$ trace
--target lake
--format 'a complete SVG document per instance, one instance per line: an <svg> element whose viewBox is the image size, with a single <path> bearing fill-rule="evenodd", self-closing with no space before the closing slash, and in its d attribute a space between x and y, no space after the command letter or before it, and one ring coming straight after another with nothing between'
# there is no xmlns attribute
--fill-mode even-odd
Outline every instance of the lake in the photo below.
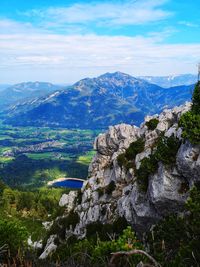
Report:
<svg viewBox="0 0 200 267"><path fill-rule="evenodd" d="M80 189L82 186L84 181L80 180L72 179L67 179L65 180L57 181L52 184L53 187L60 187L71 188Z"/></svg>

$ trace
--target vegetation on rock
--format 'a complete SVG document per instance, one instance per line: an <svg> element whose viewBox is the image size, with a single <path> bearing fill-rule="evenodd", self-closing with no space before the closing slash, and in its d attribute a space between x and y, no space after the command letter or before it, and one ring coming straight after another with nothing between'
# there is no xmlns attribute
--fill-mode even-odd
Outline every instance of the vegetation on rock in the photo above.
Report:
<svg viewBox="0 0 200 267"><path fill-rule="evenodd" d="M137 179L141 189L144 191L147 191L148 185L149 176L157 171L158 167L158 162L162 162L164 164L170 165L176 162L176 155L181 143L177 137L176 139L173 135L169 137L161 136L160 137L158 141L156 149L153 154L141 160L141 164L139 168L136 172Z"/></svg>
<svg viewBox="0 0 200 267"><path fill-rule="evenodd" d="M155 130L159 122L159 120L155 118L154 118L150 120L145 123L149 130Z"/></svg>
<svg viewBox="0 0 200 267"><path fill-rule="evenodd" d="M52 257L55 261L59 261L61 258L63 262L66 262L66 266L71 266L72 262L74 266L86 266L90 267L94 266L99 267L103 267L108 266L111 257L111 253L121 250L125 251L129 251L133 249L142 249L143 247L140 241L136 238L135 234L129 225L128 227L124 229L120 235L116 235L111 237L107 236L107 239L101 239L101 237L95 238L91 236L84 240L67 243L62 245L59 250L54 253ZM116 266L121 267L134 266L144 258L141 256L135 255L129 258L122 258L117 262Z"/></svg>
<svg viewBox="0 0 200 267"><path fill-rule="evenodd" d="M142 152L143 152L144 148L144 143L145 143L143 139L141 138L140 138L134 142L132 142L128 148L127 148L125 152L119 155L118 156L117 158L118 164L121 168L123 165L126 169L133 168L134 166L134 162L136 155Z"/></svg>
<svg viewBox="0 0 200 267"><path fill-rule="evenodd" d="M199 251L200 243L200 191L198 187L194 187L191 191L190 196L186 204L186 208L187 212L184 216L173 215L166 218L153 228L151 235L150 233L148 237L148 242L150 246L151 254L165 267L178 267L176 266L185 267L198 266L200 259L200 249Z"/></svg>
<svg viewBox="0 0 200 267"><path fill-rule="evenodd" d="M181 141L173 135L169 137L161 136L159 139L155 153L156 154L154 154L157 161L161 161L164 164L169 165L175 163L176 159L176 155L181 144Z"/></svg>
<svg viewBox="0 0 200 267"><path fill-rule="evenodd" d="M179 126L183 128L183 130L182 137L189 140L192 144L200 144L200 82L198 82L194 90L192 100L192 106L191 110L187 112L182 115L179 122Z"/></svg>
<svg viewBox="0 0 200 267"><path fill-rule="evenodd" d="M142 159L140 167L136 172L137 179L141 189L146 192L148 187L148 185L149 175L153 174L157 171L158 167L158 162L155 157L154 155L150 155L150 157L145 157L147 158Z"/></svg>

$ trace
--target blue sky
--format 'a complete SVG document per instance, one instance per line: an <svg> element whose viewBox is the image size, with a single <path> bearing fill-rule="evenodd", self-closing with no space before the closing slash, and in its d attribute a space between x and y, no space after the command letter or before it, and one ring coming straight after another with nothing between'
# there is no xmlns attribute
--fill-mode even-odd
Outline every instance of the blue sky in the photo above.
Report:
<svg viewBox="0 0 200 267"><path fill-rule="evenodd" d="M99 1L45 0L1 0L0 11L0 83L11 83L34 80L42 80L59 83L72 83L84 77L92 77L107 72L122 71L134 76L141 75L166 75L196 72L196 65L200 60L200 9L197 0L190 1L156 0L111 1L107 0Z"/></svg>

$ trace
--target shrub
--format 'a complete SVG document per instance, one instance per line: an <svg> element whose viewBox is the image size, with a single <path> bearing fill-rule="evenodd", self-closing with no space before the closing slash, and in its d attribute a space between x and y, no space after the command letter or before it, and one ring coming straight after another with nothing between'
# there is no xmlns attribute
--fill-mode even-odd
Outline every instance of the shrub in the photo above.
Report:
<svg viewBox="0 0 200 267"><path fill-rule="evenodd" d="M186 212L183 217L178 217L177 215L173 215L166 218L158 224L153 230L153 235L149 234L148 238L148 242L150 246L151 254L161 263L163 267L177 267L175 266L186 267L197 266L200 261L200 200L200 190L195 186L190 193L190 197L186 204Z"/></svg>
<svg viewBox="0 0 200 267"><path fill-rule="evenodd" d="M52 258L58 262L61 258L62 262L65 262L65 266L84 266L93 267L91 266L99 267L103 267L108 266L111 257L111 253L123 250L124 251L129 251L133 249L142 249L142 246L140 242L136 237L133 231L130 226L122 230L121 234L115 238L107 240L102 240L99 235L98 239L91 238L77 241L76 243L69 244L69 242L60 246L58 250L54 253ZM115 266L122 267L135 266L144 257L135 255L127 259L123 257L118 258Z"/></svg>
<svg viewBox="0 0 200 267"><path fill-rule="evenodd" d="M82 201L82 196L83 194L81 190L78 190L77 196L76 200L78 205L80 205Z"/></svg>
<svg viewBox="0 0 200 267"><path fill-rule="evenodd" d="M131 143L129 147L126 151L125 153L125 157L127 160L131 160L135 159L136 155L140 153L144 150L144 145L145 143L143 139L141 138L140 138L136 141Z"/></svg>
<svg viewBox="0 0 200 267"><path fill-rule="evenodd" d="M105 188L105 193L109 195L110 194L115 190L116 186L116 185L114 181L111 181Z"/></svg>
<svg viewBox="0 0 200 267"><path fill-rule="evenodd" d="M112 225L110 224L104 224L101 222L98 221L96 222L91 223L86 226L86 236L87 238L91 238L91 237L95 239L100 238L102 240L108 240L110 232L111 234L112 232Z"/></svg>
<svg viewBox="0 0 200 267"><path fill-rule="evenodd" d="M177 137L176 139L173 135L169 137L165 137L163 136L159 139L156 151L154 155L157 160L163 162L163 164L171 164L175 163L176 159L176 155L181 144L181 142Z"/></svg>
<svg viewBox="0 0 200 267"><path fill-rule="evenodd" d="M147 191L148 187L148 181L149 175L153 174L157 171L158 167L158 162L155 157L154 155L149 155L151 156L143 159L142 159L140 167L136 172L137 179L141 189L144 191Z"/></svg>
<svg viewBox="0 0 200 267"><path fill-rule="evenodd" d="M179 126L183 128L183 130L182 137L187 139L193 144L200 144L200 83L199 81L195 87L192 98L192 106L191 111L189 111L183 114L180 119L179 122Z"/></svg>
<svg viewBox="0 0 200 267"><path fill-rule="evenodd" d="M59 238L61 238L63 240L65 239L65 235L66 229L69 229L70 227L71 226L74 231L75 225L79 223L80 219L78 214L75 212L71 211L66 217L61 217L59 218L55 221L54 222L48 233L48 237L49 236L53 234L57 234Z"/></svg>
<svg viewBox="0 0 200 267"><path fill-rule="evenodd" d="M110 240L109 234L110 235L115 234L115 236L119 236L128 225L127 220L123 217L119 217L119 218L115 220L112 224L103 224L103 223L98 221L87 225L86 230L86 236L87 238L91 238L92 237L96 239L97 237L101 239L102 240Z"/></svg>
<svg viewBox="0 0 200 267"><path fill-rule="evenodd" d="M191 108L192 113L196 114L200 114L200 80L196 85L193 93L192 100L192 110Z"/></svg>
<svg viewBox="0 0 200 267"><path fill-rule="evenodd" d="M159 122L159 120L155 118L152 119L145 123L149 130L155 130Z"/></svg>
<svg viewBox="0 0 200 267"><path fill-rule="evenodd" d="M134 162L136 155L144 151L144 145L145 143L143 139L141 138L140 138L136 141L131 143L130 145L124 153L119 155L118 156L117 158L118 164L121 168L123 166L127 169L134 167Z"/></svg>
<svg viewBox="0 0 200 267"><path fill-rule="evenodd" d="M200 114L195 114L191 111L188 111L182 115L179 121L179 126L183 128L182 137L187 139L193 144L200 144Z"/></svg>
<svg viewBox="0 0 200 267"><path fill-rule="evenodd" d="M8 245L11 255L15 256L21 248L22 250L26 248L27 248L27 246L28 232L26 228L22 226L20 222L16 221L12 221L3 219L4 220L0 219L0 247L6 244Z"/></svg>
<svg viewBox="0 0 200 267"><path fill-rule="evenodd" d="M99 187L97 190L98 194L99 194L99 198L104 195L104 188Z"/></svg>
<svg viewBox="0 0 200 267"><path fill-rule="evenodd" d="M125 156L125 153L118 155L117 159L118 165L122 168L123 166L127 166L125 165L129 162L128 161Z"/></svg>

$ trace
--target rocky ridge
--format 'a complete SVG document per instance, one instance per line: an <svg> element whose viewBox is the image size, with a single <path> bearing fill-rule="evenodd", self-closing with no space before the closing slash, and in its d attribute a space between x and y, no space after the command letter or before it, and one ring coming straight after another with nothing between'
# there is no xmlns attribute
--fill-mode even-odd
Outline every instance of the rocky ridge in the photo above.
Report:
<svg viewBox="0 0 200 267"><path fill-rule="evenodd" d="M182 130L178 125L179 117L191 108L191 103L168 110L164 110L160 115L147 116L139 128L135 126L124 124L109 127L107 132L98 136L95 141L94 146L97 152L89 167L89 173L88 180L83 183L81 199L77 192L62 196L62 201L67 208L67 213L74 212L79 215L79 222L75 224L73 228L71 226L66 229L66 240L70 235L75 235L79 238L84 238L86 234L86 226L95 222L108 223L112 223L120 217L124 217L133 227L136 232L141 235L148 230L157 222L165 216L172 213L179 213L183 212L185 202L189 194L189 190L196 182L200 181L200 146L191 144L188 140L183 140L181 136ZM155 150L158 139L161 135L167 138L172 136L181 142L176 154L174 164L165 164L161 161L158 162L158 169L148 176L148 186L146 191L141 190L137 177L137 171L140 167L143 159L151 157ZM126 168L118 163L118 156L125 152L131 144L140 138L144 139L144 147L143 151L137 154L134 160L132 167ZM45 258L51 250L50 247L56 249L54 242L55 236L50 236L51 242L48 242L41 258ZM156 118L157 122L155 129L149 130L146 123Z"/></svg>

